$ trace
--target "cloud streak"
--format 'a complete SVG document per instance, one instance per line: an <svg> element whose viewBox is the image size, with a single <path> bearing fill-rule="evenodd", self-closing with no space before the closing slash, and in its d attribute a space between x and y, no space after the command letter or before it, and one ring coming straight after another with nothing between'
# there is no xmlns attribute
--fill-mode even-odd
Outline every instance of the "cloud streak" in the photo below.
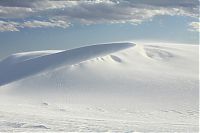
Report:
<svg viewBox="0 0 200 133"><path fill-rule="evenodd" d="M27 28L50 28L55 27L62 28L66 28L70 26L70 23L69 23L65 21L58 20L42 21L34 20L32 21L19 22L9 21L0 21L0 32L11 31L20 31L20 29Z"/></svg>
<svg viewBox="0 0 200 133"><path fill-rule="evenodd" d="M2 0L0 3L0 20L2 21L0 24L4 26L4 28L0 28L0 31L18 31L22 27L34 28L50 27L58 27L65 28L69 26L69 23L77 23L89 25L89 24L110 23L126 23L139 24L145 21L152 20L154 16L165 15L175 16L175 15L192 17L194 18L198 18L198 0L182 0L180 3L180 0L147 0L116 0L80 1L44 0L29 0L31 1L23 0ZM22 23L18 21L22 19L24 21L26 21ZM58 24L57 24L51 20L57 20ZM44 22L40 22L42 18Z"/></svg>
<svg viewBox="0 0 200 133"><path fill-rule="evenodd" d="M191 22L189 25L190 29L189 27L189 31L200 32L199 25L200 27L200 22Z"/></svg>

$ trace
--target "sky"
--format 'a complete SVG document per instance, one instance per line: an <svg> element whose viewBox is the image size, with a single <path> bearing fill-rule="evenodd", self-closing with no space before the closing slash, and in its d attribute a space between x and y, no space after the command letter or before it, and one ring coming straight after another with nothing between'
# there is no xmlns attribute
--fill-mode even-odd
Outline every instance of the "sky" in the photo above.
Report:
<svg viewBox="0 0 200 133"><path fill-rule="evenodd" d="M0 59L10 55L10 54L19 52L45 50L58 49L60 50L73 48L88 45L102 43L122 41L143 42L141 41L150 42L171 42L176 43L199 44L199 0L102 0L78 1L56 0L0 0Z"/></svg>

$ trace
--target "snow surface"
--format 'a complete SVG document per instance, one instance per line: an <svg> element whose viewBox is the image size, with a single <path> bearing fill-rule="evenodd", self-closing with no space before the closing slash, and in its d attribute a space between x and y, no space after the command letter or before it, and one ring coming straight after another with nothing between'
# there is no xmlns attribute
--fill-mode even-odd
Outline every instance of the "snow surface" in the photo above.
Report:
<svg viewBox="0 0 200 133"><path fill-rule="evenodd" d="M63 51L41 51L13 54L0 62L0 132L15 132L19 131L28 132L63 132L70 131L79 132L83 131L108 132L198 132L198 120L199 112L198 106L199 90L198 67L198 45L177 44L155 43L141 43L137 44L129 43L111 43L107 44L94 45Z"/></svg>
<svg viewBox="0 0 200 133"><path fill-rule="evenodd" d="M10 56L1 62L0 63L0 75L4 75L0 77L0 85L3 85L11 82L17 80L27 77L27 76L35 74L47 69L52 68L50 69L55 68L64 65L71 65L82 62L83 61L110 53L133 46L133 44L129 43L113 43L109 44L105 44L89 46L74 49L58 52L53 51L53 52L49 51L39 52L34 52L15 54Z"/></svg>

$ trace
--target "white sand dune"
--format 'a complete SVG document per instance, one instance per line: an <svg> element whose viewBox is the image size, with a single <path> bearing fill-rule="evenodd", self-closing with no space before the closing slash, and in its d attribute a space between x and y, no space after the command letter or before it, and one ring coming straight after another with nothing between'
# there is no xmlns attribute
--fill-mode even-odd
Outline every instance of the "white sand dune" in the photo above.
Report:
<svg viewBox="0 0 200 133"><path fill-rule="evenodd" d="M65 51L41 51L13 54L0 62L0 131L86 131L116 132L137 131L147 132L152 131L159 132L163 131L168 132L198 132L198 82L198 45L174 44L170 44L158 43L154 44L148 43L137 44L129 43L113 43L107 44L94 45Z"/></svg>
<svg viewBox="0 0 200 133"><path fill-rule="evenodd" d="M105 44L89 46L63 51L58 52L52 51L46 51L32 52L15 54L8 57L0 63L0 76L1 74L0 81L0 85L3 85L9 83L13 81L18 80L27 76L32 75L47 69L49 68L53 68L58 67L64 65L71 65L79 63L84 61L90 59L100 56L101 56L127 48L133 46L133 44L129 43L114 43L110 44Z"/></svg>

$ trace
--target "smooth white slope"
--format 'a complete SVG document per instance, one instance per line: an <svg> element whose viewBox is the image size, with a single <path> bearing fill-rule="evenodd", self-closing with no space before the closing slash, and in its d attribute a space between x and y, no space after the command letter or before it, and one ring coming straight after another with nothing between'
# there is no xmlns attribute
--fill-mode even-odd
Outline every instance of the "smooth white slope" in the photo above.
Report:
<svg viewBox="0 0 200 133"><path fill-rule="evenodd" d="M131 48L95 58L71 65L62 65L62 67L54 68L43 71L34 76L28 77L20 81L14 82L1 87L1 104L0 109L2 116L0 119L1 131L69 131L120 131L146 131L144 132L152 131L159 132L163 131L168 132L198 132L198 46L179 44L161 44L138 44ZM32 119L34 113L34 119Z"/></svg>
<svg viewBox="0 0 200 133"><path fill-rule="evenodd" d="M54 50L51 54L51 51L43 52L36 52L26 53L16 54L11 56L0 62L0 85L4 85L14 81L19 80L28 76L36 74L50 68L55 68L64 65L71 65L82 62L86 60L100 56L101 56L114 52L134 46L134 44L128 43L111 43L109 44L104 44L88 46L69 50L59 52L55 53Z"/></svg>

